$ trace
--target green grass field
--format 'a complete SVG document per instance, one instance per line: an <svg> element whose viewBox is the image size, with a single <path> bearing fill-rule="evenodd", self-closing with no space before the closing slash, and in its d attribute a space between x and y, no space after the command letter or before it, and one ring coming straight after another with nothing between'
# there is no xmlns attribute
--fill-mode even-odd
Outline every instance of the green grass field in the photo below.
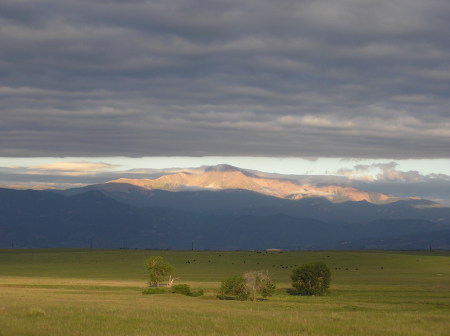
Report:
<svg viewBox="0 0 450 336"><path fill-rule="evenodd" d="M450 252L373 252L365 251L281 252L228 252L101 250L58 250L54 249L18 250L0 250L0 335L207 335L450 335ZM277 293L267 301L247 302L217 300L215 294L222 279L251 270L268 270L277 284ZM205 296L194 298L174 294L142 295L147 276L144 263L149 255L161 255L176 268L177 283L188 283L193 289L200 288L205 290ZM320 297L289 296L285 290L291 286L289 277L292 267L313 261L324 261L332 271L332 280L329 295Z"/></svg>

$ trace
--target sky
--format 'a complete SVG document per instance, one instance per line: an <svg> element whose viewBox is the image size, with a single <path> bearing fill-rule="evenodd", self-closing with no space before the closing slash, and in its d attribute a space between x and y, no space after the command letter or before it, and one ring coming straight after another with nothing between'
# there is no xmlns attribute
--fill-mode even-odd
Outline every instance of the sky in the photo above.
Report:
<svg viewBox="0 0 450 336"><path fill-rule="evenodd" d="M441 189L450 174L450 6L449 0L231 0L128 0L0 0L0 185L81 184L108 177L111 172L150 168L191 167L221 162L258 170L295 174L319 174L345 176L358 181L375 182L428 183L426 188L443 198Z"/></svg>

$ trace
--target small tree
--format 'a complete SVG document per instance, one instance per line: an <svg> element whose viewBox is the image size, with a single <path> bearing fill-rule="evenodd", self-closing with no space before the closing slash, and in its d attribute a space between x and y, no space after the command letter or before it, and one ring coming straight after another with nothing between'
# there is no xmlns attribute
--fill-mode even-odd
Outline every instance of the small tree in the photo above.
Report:
<svg viewBox="0 0 450 336"><path fill-rule="evenodd" d="M294 294L305 295L311 296L312 295L321 295L325 294L330 284L331 276L331 272L325 263L317 262L303 265L294 269L293 270L291 276L292 281L292 285L294 288Z"/></svg>
<svg viewBox="0 0 450 336"><path fill-rule="evenodd" d="M251 299L255 302L257 293L260 293L263 298L270 296L272 296L275 290L275 284L270 278L267 271L252 271L244 274L243 277L245 279L247 288L251 294Z"/></svg>
<svg viewBox="0 0 450 336"><path fill-rule="evenodd" d="M219 298L223 299L231 296L243 301L247 300L250 294L250 293L246 285L246 280L242 276L236 275L221 282L221 286L219 292Z"/></svg>
<svg viewBox="0 0 450 336"><path fill-rule="evenodd" d="M150 286L154 286L159 287L160 283L167 277L169 277L168 287L172 286L173 280L173 275L174 269L172 265L164 261L163 257L159 256L151 256L146 260L145 265L149 273L149 282Z"/></svg>

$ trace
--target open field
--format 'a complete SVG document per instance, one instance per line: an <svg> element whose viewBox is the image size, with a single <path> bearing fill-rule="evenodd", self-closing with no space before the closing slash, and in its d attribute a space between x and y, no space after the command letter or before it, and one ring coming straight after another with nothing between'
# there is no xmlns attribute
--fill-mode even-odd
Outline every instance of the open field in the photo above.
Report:
<svg viewBox="0 0 450 336"><path fill-rule="evenodd" d="M0 250L0 335L226 335L450 335L450 252L370 252L366 251L282 252L227 252L103 250L64 250L43 249L39 250ZM214 295L221 281L232 274L267 268L277 283L277 294L267 301L254 302L220 301ZM146 286L146 271L143 265L149 255L161 255L175 267L179 281L205 290L205 297L193 298L174 294L142 296L141 292ZM332 281L329 295L322 297L299 297L287 295L285 290L290 287L289 277L292 267L312 261L325 261L332 271Z"/></svg>

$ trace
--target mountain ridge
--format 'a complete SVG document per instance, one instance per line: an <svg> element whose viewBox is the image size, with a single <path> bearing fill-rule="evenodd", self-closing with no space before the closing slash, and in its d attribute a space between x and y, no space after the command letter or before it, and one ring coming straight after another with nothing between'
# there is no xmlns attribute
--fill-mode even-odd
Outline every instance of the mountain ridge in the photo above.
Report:
<svg viewBox="0 0 450 336"><path fill-rule="evenodd" d="M17 247L88 247L90 243L97 248L126 248L190 249L193 242L198 249L263 249L273 247L288 249L346 249L356 246L361 249L379 246L419 248L424 250L430 243L435 248L450 248L446 241L437 232L450 232L450 208L414 208L406 202L378 205L365 202L355 202L333 203L325 199L315 198L296 200L281 199L244 190L167 192L158 190L151 198L166 197L162 202L141 208L119 202L97 190L89 190L69 196L47 191L0 189L0 248L11 247L12 242ZM378 242L389 239L389 245L382 245ZM424 243L424 239L416 239L421 236L431 238ZM235 204L222 204L229 200L234 200ZM396 238L403 244L395 245ZM235 208L236 203L242 205L240 209ZM205 199L211 203L205 205ZM445 222L438 220L445 217Z"/></svg>
<svg viewBox="0 0 450 336"><path fill-rule="evenodd" d="M316 185L253 171L248 171L232 166L221 165L181 171L174 169L171 173L152 179L122 179L70 189L45 191L0 189L0 247L9 247L12 242L21 247L85 247L93 241L95 247L108 248L130 247L135 248L188 249L194 241L199 249L261 249L273 247L290 249L403 248L428 248L428 244L441 248L450 248L448 237L450 230L450 209L431 201L413 198L401 199L389 198L390 202L380 200L380 196L369 195L353 188L336 185Z"/></svg>
<svg viewBox="0 0 450 336"><path fill-rule="evenodd" d="M380 218L391 219L420 218L433 221L450 222L450 208L430 205L437 204L431 201L414 199L402 200L385 204L376 204L365 201L349 201L334 203L323 197L313 197L294 200L276 197L242 189L210 190L186 190L175 192L156 189L146 189L133 185L121 183L107 183L78 188L58 191L58 193L68 196L83 193L90 190L98 190L117 201L137 207L161 207L202 213L209 212L229 212L243 214L267 214L282 213L296 217L311 217L319 220L361 222Z"/></svg>
<svg viewBox="0 0 450 336"><path fill-rule="evenodd" d="M209 190L242 189L248 190L275 197L289 199L300 199L314 197L324 197L334 202L351 201L360 201L364 200L373 203L380 204L392 202L399 199L385 194L379 193L362 191L353 187L333 185L321 186L310 184L301 184L295 181L287 179L262 177L253 172L249 172L236 167L225 165L217 165L219 166L208 167L201 171L190 170L188 173L183 171L161 176L155 179L141 179L119 178L105 183L112 183L131 184L149 190L157 189L171 191L194 190Z"/></svg>

